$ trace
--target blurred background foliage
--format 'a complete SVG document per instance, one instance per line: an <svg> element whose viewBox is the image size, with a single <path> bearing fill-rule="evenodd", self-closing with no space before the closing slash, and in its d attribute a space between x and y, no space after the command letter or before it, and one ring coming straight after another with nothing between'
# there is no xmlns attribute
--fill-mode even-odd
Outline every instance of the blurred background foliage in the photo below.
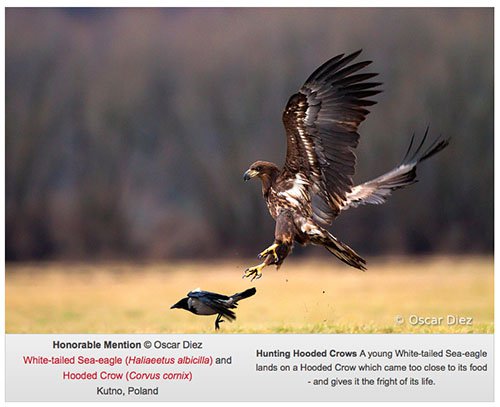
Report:
<svg viewBox="0 0 500 407"><path fill-rule="evenodd" d="M442 134L453 139L449 148L419 168L420 183L395 194L387 205L366 207L348 211L335 222L332 231L362 254L493 253L493 9L182 9L6 9L6 260L157 259L253 256L273 240L274 223L266 211L258 182L244 183L241 176L251 162L261 158L283 164L286 145L280 117L286 101L314 69L330 57L363 48L362 58L373 60L371 71L379 72L384 90L361 129L356 182L362 182L393 167L403 157L413 131L421 136L429 124L432 138ZM320 250L296 251L304 255L322 255Z"/></svg>

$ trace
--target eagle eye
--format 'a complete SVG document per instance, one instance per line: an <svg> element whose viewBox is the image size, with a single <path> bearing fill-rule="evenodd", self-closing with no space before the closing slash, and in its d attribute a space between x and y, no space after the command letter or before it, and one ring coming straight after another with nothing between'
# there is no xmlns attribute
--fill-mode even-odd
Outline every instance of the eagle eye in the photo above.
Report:
<svg viewBox="0 0 500 407"><path fill-rule="evenodd" d="M262 168L261 166L258 166L254 169L259 172L263 169Z"/></svg>

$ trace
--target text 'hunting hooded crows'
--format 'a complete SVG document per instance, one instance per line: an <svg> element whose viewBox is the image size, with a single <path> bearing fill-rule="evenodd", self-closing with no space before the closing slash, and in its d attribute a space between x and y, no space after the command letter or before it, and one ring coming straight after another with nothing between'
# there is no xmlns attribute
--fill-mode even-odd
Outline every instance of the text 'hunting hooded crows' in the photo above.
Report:
<svg viewBox="0 0 500 407"><path fill-rule="evenodd" d="M197 289L189 292L186 297L182 299L175 304L171 306L171 309L177 308L184 309L198 315L213 315L218 314L215 323L215 329L219 330L219 323L224 321L221 317L226 317L229 321L235 320L237 315L231 310L237 308L237 301L253 296L256 292L256 288L251 288L239 293L229 296Z"/></svg>
<svg viewBox="0 0 500 407"><path fill-rule="evenodd" d="M366 263L356 252L336 238L325 229L343 210L363 204L381 204L395 190L416 182L416 167L418 163L432 156L447 146L449 140L435 140L429 147L422 149L428 132L412 154L413 137L406 155L401 164L392 170L370 181L354 186L352 178L355 172L356 158L353 151L359 142L358 126L369 112L365 107L377 103L367 98L382 92L376 88L382 83L368 81L377 73L358 73L361 69L369 65L371 60L350 64L362 51L358 51L348 56L339 55L329 60L312 73L300 90L289 99L282 117L286 132L287 150L284 168L280 170L275 164L264 161L254 162L244 174L245 181L257 176L262 180L262 192L270 213L276 222L274 243L258 255L264 262L246 270L244 277L260 278L262 269L268 265L273 264L279 267L290 252L295 241L304 245L311 243L323 246L342 261L353 267L364 270Z"/></svg>

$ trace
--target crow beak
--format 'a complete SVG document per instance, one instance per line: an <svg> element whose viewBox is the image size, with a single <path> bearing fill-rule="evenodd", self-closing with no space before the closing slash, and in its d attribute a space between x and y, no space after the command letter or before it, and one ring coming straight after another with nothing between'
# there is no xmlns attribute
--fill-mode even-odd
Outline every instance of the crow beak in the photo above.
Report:
<svg viewBox="0 0 500 407"><path fill-rule="evenodd" d="M181 309L190 310L189 299L187 296L186 298L184 298L179 301L171 306L170 309Z"/></svg>
<svg viewBox="0 0 500 407"><path fill-rule="evenodd" d="M248 181L249 180L259 174L258 173L258 172L254 170L248 169L244 174L244 178L243 176L244 181Z"/></svg>

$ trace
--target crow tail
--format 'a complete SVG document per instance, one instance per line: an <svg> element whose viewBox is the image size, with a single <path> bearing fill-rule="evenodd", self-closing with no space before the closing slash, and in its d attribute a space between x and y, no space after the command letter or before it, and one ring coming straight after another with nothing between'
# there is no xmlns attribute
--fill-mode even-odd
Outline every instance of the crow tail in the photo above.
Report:
<svg viewBox="0 0 500 407"><path fill-rule="evenodd" d="M256 291L255 287L251 288L250 288L240 293L237 293L231 296L231 298L233 301L233 303L235 303L242 299L244 299L253 296L256 292Z"/></svg>

